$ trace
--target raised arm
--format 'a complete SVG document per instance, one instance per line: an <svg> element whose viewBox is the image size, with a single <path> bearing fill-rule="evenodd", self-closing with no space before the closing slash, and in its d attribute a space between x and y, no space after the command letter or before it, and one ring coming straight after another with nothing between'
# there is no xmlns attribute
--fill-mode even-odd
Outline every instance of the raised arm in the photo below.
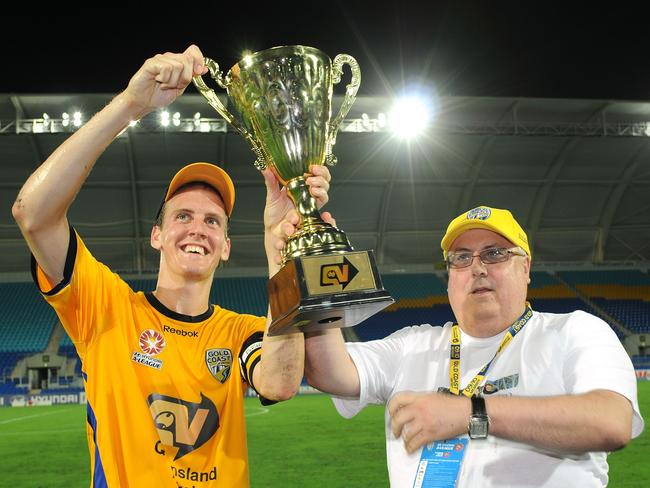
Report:
<svg viewBox="0 0 650 488"><path fill-rule="evenodd" d="M206 73L207 69L203 64L203 57L198 47L192 45L182 54L171 53L159 54L147 60L131 79L126 89L118 95L105 107L54 151L48 158L28 179L21 189L12 209L13 214L30 249L40 266L54 284L62 280L69 239L69 228L67 218L68 209L83 185L98 158L118 134L127 127L130 122L139 119L156 108L167 106L183 92L191 80L193 75Z"/></svg>
<svg viewBox="0 0 650 488"><path fill-rule="evenodd" d="M330 329L307 334L305 338L305 374L309 384L320 391L338 396L358 398L360 394L360 383L357 369L347 351L342 334L340 329Z"/></svg>
<svg viewBox="0 0 650 488"><path fill-rule="evenodd" d="M297 392L304 373L305 355L305 342L302 332L271 337L264 333L262 360L254 372L254 383L259 393L266 398L277 400L285 400L292 397ZM269 169L263 172L267 189L267 196L265 212L265 246L269 269L269 278L280 270L281 259L280 252L283 247L287 237L295 232L299 219L294 206L284 189L280 189L277 179ZM318 206L321 207L327 202L330 177L329 170L324 166L311 166L311 177L306 180L312 194L317 200ZM328 212L321 213L324 220L333 222ZM270 313L268 314L267 329L271 321Z"/></svg>
<svg viewBox="0 0 650 488"><path fill-rule="evenodd" d="M323 331L306 333L304 337L304 373L309 384L323 392L341 396L354 397L359 397L359 377L355 366L346 349L340 329L328 329ZM284 237L292 234L298 221L298 216L295 210L289 210L287 219L280 224L281 229L272 229L266 234L267 254L270 258L269 265L273 269L273 262L277 265L281 260L279 252L284 244ZM313 176L307 179L312 195L316 197L320 208L327 202L330 177L329 171L326 166L315 166L311 168ZM320 214L326 222L336 226L334 218L327 211ZM271 175L265 175L267 179L267 188L278 188Z"/></svg>
<svg viewBox="0 0 650 488"><path fill-rule="evenodd" d="M631 439L633 410L629 400L618 393L608 390L595 390L584 394L543 397L490 396L485 398L487 412L490 419L490 435L504 438L538 447L566 452L611 451L624 447ZM413 452L429 442L451 438L467 433L468 421L471 411L471 403L468 397L436 393L399 392L390 400L389 408L393 433L397 437L401 436L408 451Z"/></svg>

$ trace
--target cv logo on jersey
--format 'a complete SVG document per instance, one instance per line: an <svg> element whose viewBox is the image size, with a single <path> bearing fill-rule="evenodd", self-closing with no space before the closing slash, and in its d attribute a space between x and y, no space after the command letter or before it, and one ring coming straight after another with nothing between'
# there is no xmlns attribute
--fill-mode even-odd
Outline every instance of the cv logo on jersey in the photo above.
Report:
<svg viewBox="0 0 650 488"><path fill-rule="evenodd" d="M176 460L203 445L212 437L219 427L219 417L217 409L213 402L202 394L200 403L189 402L181 399L154 393L150 395L147 400L162 445L177 448Z"/></svg>

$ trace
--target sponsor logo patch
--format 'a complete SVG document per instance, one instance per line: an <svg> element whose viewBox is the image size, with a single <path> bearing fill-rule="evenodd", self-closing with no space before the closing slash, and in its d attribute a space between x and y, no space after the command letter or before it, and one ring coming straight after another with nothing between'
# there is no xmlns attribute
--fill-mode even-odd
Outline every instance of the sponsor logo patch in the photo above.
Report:
<svg viewBox="0 0 650 488"><path fill-rule="evenodd" d="M326 264L321 266L321 273L320 286L337 286L341 285L344 290L358 273L358 269L345 257L343 263Z"/></svg>
<svg viewBox="0 0 650 488"><path fill-rule="evenodd" d="M161 445L178 449L174 461L205 444L215 433L219 426L219 415L216 407L212 401L202 394L200 403L190 402L173 397L153 393L146 399L158 433ZM160 453L165 451L157 443L156 451ZM175 475L182 478L181 474L175 473Z"/></svg>
<svg viewBox="0 0 650 488"><path fill-rule="evenodd" d="M232 368L233 356L231 350L226 348L214 348L206 350L205 361L206 361L206 365L212 376L223 384L229 378Z"/></svg>
<svg viewBox="0 0 650 488"><path fill-rule="evenodd" d="M188 467L176 468L175 466L171 466L172 474L172 478L185 479L191 481L196 481L205 482L215 480L217 479L217 471L216 466L213 466L211 470L207 471L196 471Z"/></svg>
<svg viewBox="0 0 650 488"><path fill-rule="evenodd" d="M196 330L192 330L188 331L171 327L167 325L163 325L163 331L167 333L170 333L184 337L197 338L198 338L198 331Z"/></svg>
<svg viewBox="0 0 650 488"><path fill-rule="evenodd" d="M153 329L145 329L141 334L139 338L139 345L142 351L147 355L154 356L158 354L163 350L166 345L165 340L161 333Z"/></svg>
<svg viewBox="0 0 650 488"><path fill-rule="evenodd" d="M159 370L162 369L163 361L157 358L154 358L148 355L144 354L134 351L132 355L131 360L137 363Z"/></svg>
<svg viewBox="0 0 650 488"><path fill-rule="evenodd" d="M132 353L131 360L137 363L159 370L162 368L163 362L162 360L152 357L162 352L166 345L165 340L161 333L153 329L146 329L140 334L139 341L139 346L143 353L135 351Z"/></svg>

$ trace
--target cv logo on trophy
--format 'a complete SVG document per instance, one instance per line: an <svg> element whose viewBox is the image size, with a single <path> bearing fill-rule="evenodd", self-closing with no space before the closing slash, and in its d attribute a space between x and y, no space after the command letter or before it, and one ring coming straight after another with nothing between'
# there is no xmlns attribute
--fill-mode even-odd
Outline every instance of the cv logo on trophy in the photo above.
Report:
<svg viewBox="0 0 650 488"><path fill-rule="evenodd" d="M340 125L354 101L360 82L360 71L356 60L348 55L340 54L332 61L324 52L312 47L296 45L275 47L245 56L224 75L213 60L205 58L212 79L228 93L228 101L236 114L232 114L198 75L192 81L213 108L247 140L256 157L255 166L260 170L270 167L293 201L299 213L300 221L297 230L288 240L282 252L283 265L280 271L269 280L268 289L272 320L269 335L354 326L395 301L383 287L372 250L355 251L343 231L323 221L314 199L309 192L304 176L312 164L337 164L332 151ZM338 114L332 120L331 113L333 85L341 81L343 64L350 65L352 76Z"/></svg>

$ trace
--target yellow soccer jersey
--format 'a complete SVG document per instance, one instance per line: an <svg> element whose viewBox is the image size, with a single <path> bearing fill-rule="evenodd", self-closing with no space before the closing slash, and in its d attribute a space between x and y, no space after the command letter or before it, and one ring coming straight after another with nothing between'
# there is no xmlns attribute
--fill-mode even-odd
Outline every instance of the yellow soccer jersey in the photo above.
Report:
<svg viewBox="0 0 650 488"><path fill-rule="evenodd" d="M75 345L82 362L88 406L87 431L91 462L91 488L108 487L245 487L249 485L245 421L243 409L243 398L254 368L260 359L262 335L265 328L265 318L239 314L212 305L203 315L194 317L178 314L164 307L153 295L132 291L124 281L93 257L72 228L63 282L53 287L35 262L32 267L35 280L48 302L52 305Z"/></svg>

